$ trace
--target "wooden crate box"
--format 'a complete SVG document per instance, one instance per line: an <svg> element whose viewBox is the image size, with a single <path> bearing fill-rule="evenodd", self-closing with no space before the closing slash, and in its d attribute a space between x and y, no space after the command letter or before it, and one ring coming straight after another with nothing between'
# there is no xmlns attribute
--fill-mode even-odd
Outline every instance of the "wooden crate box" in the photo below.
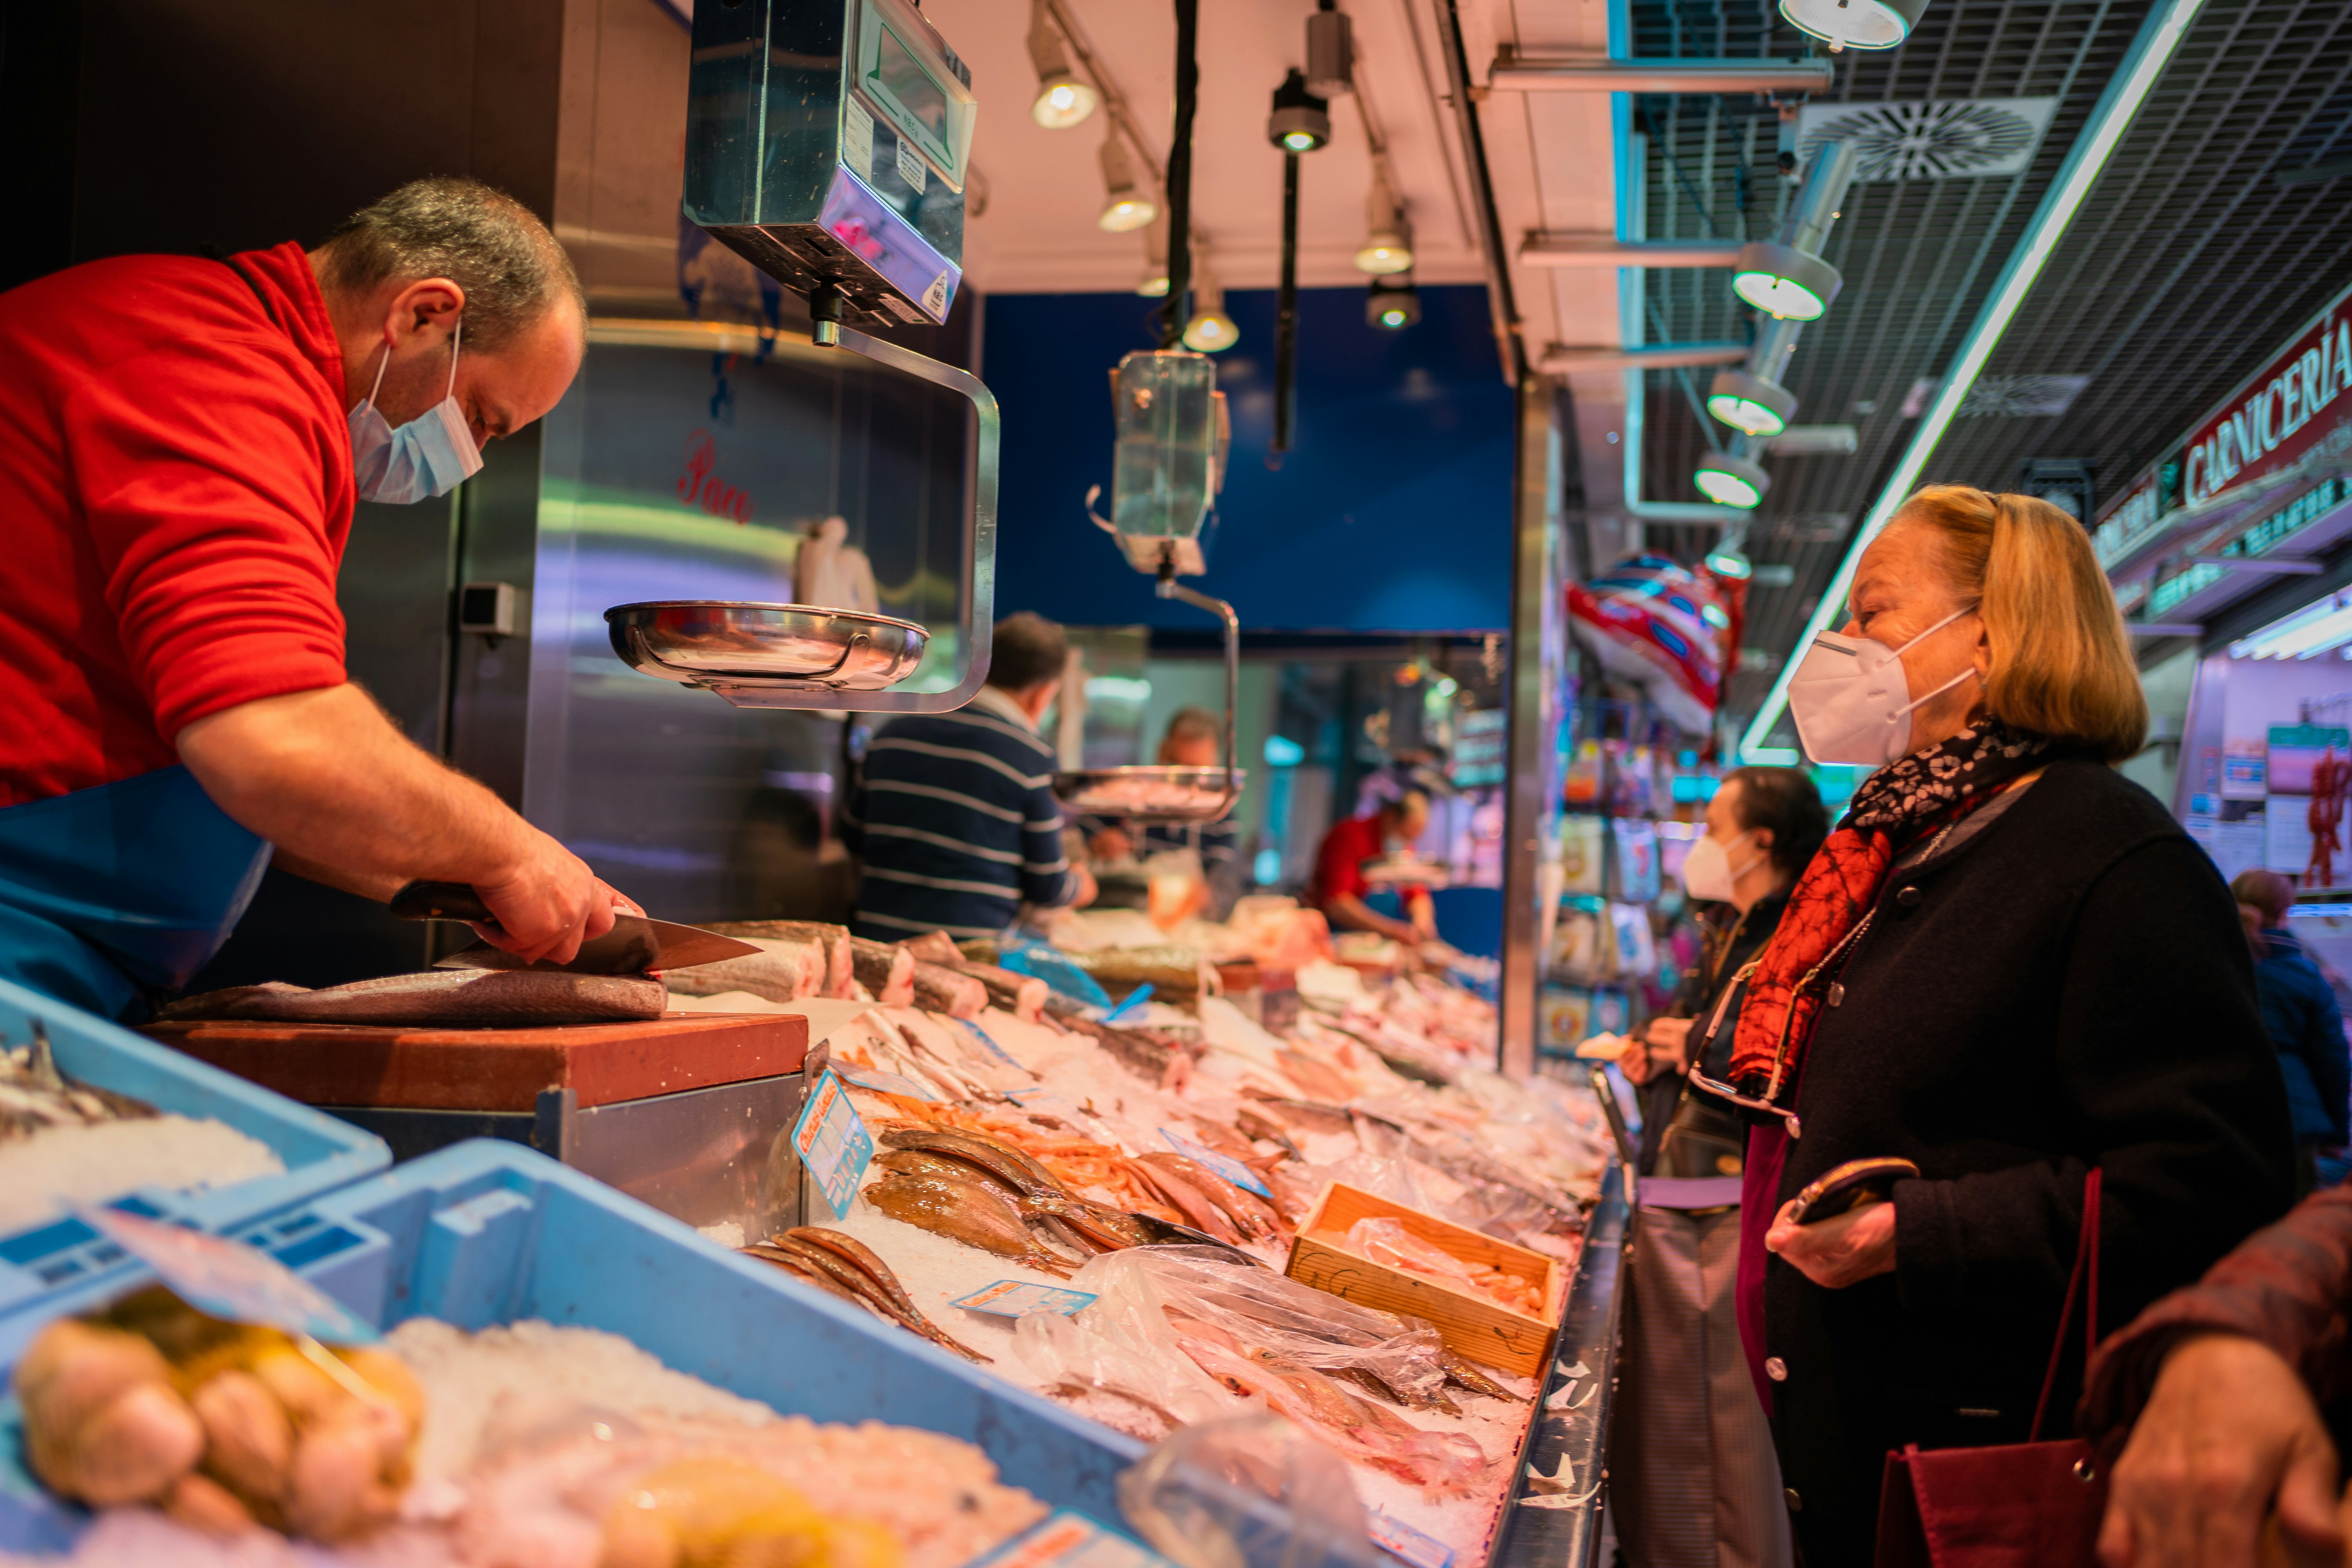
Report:
<svg viewBox="0 0 2352 1568"><path fill-rule="evenodd" d="M1364 1305L1427 1320L1436 1327L1449 1348L1472 1360L1522 1376L1542 1376L1564 1303L1567 1269L1550 1258L1396 1204L1347 1184L1328 1184L1298 1234L1286 1272L1299 1282ZM1538 1287L1545 1307L1542 1318L1526 1316L1481 1295L1467 1294L1423 1277L1374 1263L1345 1249L1345 1236L1357 1220L1395 1217L1408 1233L1471 1266L1493 1266Z"/></svg>

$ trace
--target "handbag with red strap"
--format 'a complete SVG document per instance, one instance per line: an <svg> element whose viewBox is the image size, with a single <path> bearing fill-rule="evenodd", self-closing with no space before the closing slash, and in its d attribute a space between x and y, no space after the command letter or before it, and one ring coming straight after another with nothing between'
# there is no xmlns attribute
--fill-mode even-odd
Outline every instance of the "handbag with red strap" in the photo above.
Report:
<svg viewBox="0 0 2352 1568"><path fill-rule="evenodd" d="M2088 1444L2079 1438L2039 1441L2059 1373L2062 1353L2078 1294L2085 1296L2085 1366L2096 1343L2101 1172L2094 1168L2085 1180L2081 1237L2056 1339L2027 1443L2020 1445L1922 1451L1916 1444L1887 1455L1877 1528L1875 1568L2089 1568L2108 1489Z"/></svg>

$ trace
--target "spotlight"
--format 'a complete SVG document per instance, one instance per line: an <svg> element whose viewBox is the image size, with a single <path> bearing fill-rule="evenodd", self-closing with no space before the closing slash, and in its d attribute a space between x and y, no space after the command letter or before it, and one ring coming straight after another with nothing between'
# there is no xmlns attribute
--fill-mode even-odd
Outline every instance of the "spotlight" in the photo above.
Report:
<svg viewBox="0 0 2352 1568"><path fill-rule="evenodd" d="M1711 502L1743 509L1754 509L1769 485L1769 476L1757 464L1728 453L1714 453L1700 461L1694 475L1694 484Z"/></svg>
<svg viewBox="0 0 2352 1568"><path fill-rule="evenodd" d="M1410 226L1400 210L1383 173L1376 168L1374 184L1368 200L1368 236L1352 258L1357 269L1378 277L1409 271L1413 264Z"/></svg>
<svg viewBox="0 0 2352 1568"><path fill-rule="evenodd" d="M1780 0L1780 14L1800 31L1826 41L1832 54L1848 47L1868 50L1892 49L1903 44L1925 10L1929 0Z"/></svg>
<svg viewBox="0 0 2352 1568"><path fill-rule="evenodd" d="M1421 319L1421 309L1415 286L1407 277L1375 277L1369 285L1366 300L1366 317L1369 326L1386 331L1400 331L1418 323Z"/></svg>
<svg viewBox="0 0 2352 1568"><path fill-rule="evenodd" d="M1830 141L1818 143L1781 226L1771 240L1748 242L1736 258L1732 287L1740 299L1776 318L1799 321L1818 319L1834 300L1842 282L1839 272L1820 255L1848 192L1859 159L1850 142Z"/></svg>
<svg viewBox="0 0 2352 1568"><path fill-rule="evenodd" d="M1776 383L1743 370L1727 369L1714 376L1706 404L1710 416L1750 436L1771 437L1785 429L1799 403L1795 396Z"/></svg>
<svg viewBox="0 0 2352 1568"><path fill-rule="evenodd" d="M1318 150L1328 142L1331 128L1326 100L1308 92L1303 74L1293 68L1275 92L1266 132L1274 144L1286 153L1303 153Z"/></svg>
<svg viewBox="0 0 2352 1568"><path fill-rule="evenodd" d="M1135 290L1139 296L1162 299L1170 289L1170 271L1168 260L1168 218L1163 215L1156 216L1145 230L1147 259L1145 267Z"/></svg>
<svg viewBox="0 0 2352 1568"><path fill-rule="evenodd" d="M1148 226L1158 216L1158 205L1139 188L1125 145L1115 129L1101 145L1100 161L1108 199L1097 218L1098 227L1108 232L1123 233Z"/></svg>
<svg viewBox="0 0 2352 1568"><path fill-rule="evenodd" d="M1717 574L1738 581L1746 581L1751 577L1753 570L1752 563L1744 552L1744 531L1727 533L1717 544L1705 558L1705 565Z"/></svg>
<svg viewBox="0 0 2352 1568"><path fill-rule="evenodd" d="M1772 316L1802 321L1819 319L1833 300L1843 282L1840 273L1825 260L1773 241L1752 241L1742 247L1736 261L1732 288L1742 300Z"/></svg>
<svg viewBox="0 0 2352 1568"><path fill-rule="evenodd" d="M1196 257L1192 283L1192 313L1183 331L1181 340L1185 346L1201 353L1212 353L1229 349L1238 341L1238 327L1225 311L1222 287L1202 259Z"/></svg>
<svg viewBox="0 0 2352 1568"><path fill-rule="evenodd" d="M1033 119L1046 129L1067 129L1081 122L1093 113L1099 102L1099 92L1072 72L1063 39L1049 19L1045 0L1034 0L1027 45L1039 81L1039 89L1033 104Z"/></svg>
<svg viewBox="0 0 2352 1568"><path fill-rule="evenodd" d="M1307 68L1305 74L1307 90L1327 100L1353 92L1351 22L1346 14L1337 10L1333 0L1320 0L1320 8L1308 16L1307 31Z"/></svg>

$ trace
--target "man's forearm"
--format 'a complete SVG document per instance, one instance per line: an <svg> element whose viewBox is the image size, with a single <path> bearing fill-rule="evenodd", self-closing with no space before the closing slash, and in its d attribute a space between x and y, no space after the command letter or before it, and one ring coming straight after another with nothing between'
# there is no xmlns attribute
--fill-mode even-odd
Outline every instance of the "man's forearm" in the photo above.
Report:
<svg viewBox="0 0 2352 1568"><path fill-rule="evenodd" d="M1410 942L1418 941L1420 935L1410 923L1384 916L1372 910L1361 898L1352 894L1338 894L1329 900L1329 913L1339 915L1345 928L1371 931L1396 940Z"/></svg>
<svg viewBox="0 0 2352 1568"><path fill-rule="evenodd" d="M409 879L482 880L493 878L520 860L532 830L488 789L443 764L400 734L362 689L348 685L254 701L208 716L182 731L176 741L183 761L225 813L277 847L280 863L300 874L370 897L384 900Z"/></svg>

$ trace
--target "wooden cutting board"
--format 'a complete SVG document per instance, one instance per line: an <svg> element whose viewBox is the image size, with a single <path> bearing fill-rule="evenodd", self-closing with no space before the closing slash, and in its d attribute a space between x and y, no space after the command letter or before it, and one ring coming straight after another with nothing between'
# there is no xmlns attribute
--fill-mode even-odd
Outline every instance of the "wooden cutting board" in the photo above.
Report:
<svg viewBox="0 0 2352 1568"><path fill-rule="evenodd" d="M796 1016L671 1012L658 1020L521 1028L461 1028L212 1021L151 1025L143 1033L210 1064L309 1105L530 1112L541 1090L572 1089L583 1108L800 1071L808 1044L808 1020Z"/></svg>

